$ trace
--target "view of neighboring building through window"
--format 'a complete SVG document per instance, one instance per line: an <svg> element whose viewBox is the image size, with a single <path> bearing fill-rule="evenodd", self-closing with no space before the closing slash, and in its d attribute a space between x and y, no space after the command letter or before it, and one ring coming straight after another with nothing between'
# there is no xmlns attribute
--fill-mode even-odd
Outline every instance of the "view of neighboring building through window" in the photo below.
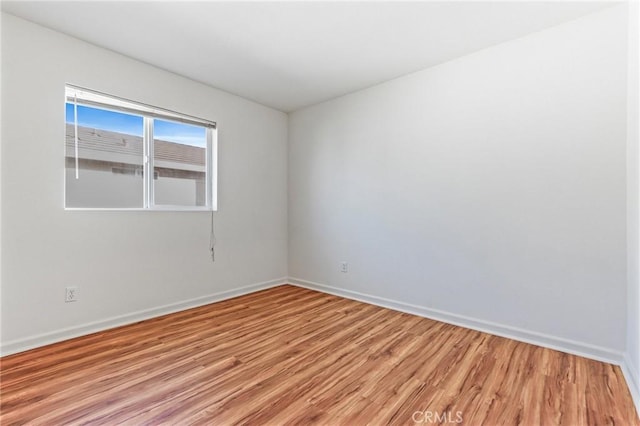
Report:
<svg viewBox="0 0 640 426"><path fill-rule="evenodd" d="M153 126L153 150L155 175L154 196L154 202L158 205L177 205L200 206L206 205L206 135L205 128L158 119L154 119Z"/></svg>
<svg viewBox="0 0 640 426"><path fill-rule="evenodd" d="M68 87L66 106L66 141L65 208L71 208L158 209L201 210L215 208L215 192L213 174L215 124L207 122L200 123L191 118L183 119L177 113L169 112L164 116L161 110L86 91Z"/></svg>
<svg viewBox="0 0 640 426"><path fill-rule="evenodd" d="M66 208L144 208L144 182L142 178L144 162L143 147L143 117L81 105L77 105L78 156L78 167L76 171L75 133L76 129L73 103L66 103Z"/></svg>

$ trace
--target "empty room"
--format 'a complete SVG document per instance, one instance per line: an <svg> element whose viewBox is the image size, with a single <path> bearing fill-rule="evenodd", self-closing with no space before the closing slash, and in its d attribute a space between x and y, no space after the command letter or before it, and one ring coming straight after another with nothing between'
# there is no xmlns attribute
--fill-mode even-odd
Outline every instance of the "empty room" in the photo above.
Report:
<svg viewBox="0 0 640 426"><path fill-rule="evenodd" d="M1 1L0 290L0 423L4 425L545 425L640 425L640 214L639 5L637 1L511 1L333 2Z"/></svg>

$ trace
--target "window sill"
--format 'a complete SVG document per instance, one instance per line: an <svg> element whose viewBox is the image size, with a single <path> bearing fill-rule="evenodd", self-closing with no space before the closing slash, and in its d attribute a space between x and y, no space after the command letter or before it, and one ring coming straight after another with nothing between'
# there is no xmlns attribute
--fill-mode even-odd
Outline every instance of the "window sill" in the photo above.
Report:
<svg viewBox="0 0 640 426"><path fill-rule="evenodd" d="M67 211L116 211L153 212L214 212L218 210L208 207L191 207L169 206L164 207L146 208L75 208L65 207L64 210Z"/></svg>

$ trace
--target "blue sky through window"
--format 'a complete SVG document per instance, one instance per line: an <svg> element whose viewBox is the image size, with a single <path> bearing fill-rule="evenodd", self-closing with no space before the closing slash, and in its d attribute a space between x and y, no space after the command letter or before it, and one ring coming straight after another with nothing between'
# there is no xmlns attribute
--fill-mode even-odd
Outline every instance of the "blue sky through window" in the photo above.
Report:
<svg viewBox="0 0 640 426"><path fill-rule="evenodd" d="M81 126L105 130L142 137L143 133L143 118L140 116L96 108L78 105L78 125ZM163 140L178 143L202 147L206 147L206 129L202 127L156 119L154 123L154 139ZM74 123L74 105L71 103L66 103L66 122L71 124Z"/></svg>
<svg viewBox="0 0 640 426"><path fill-rule="evenodd" d="M158 139L173 142L201 147L206 147L206 129L201 127L157 119L154 120L154 139Z"/></svg>

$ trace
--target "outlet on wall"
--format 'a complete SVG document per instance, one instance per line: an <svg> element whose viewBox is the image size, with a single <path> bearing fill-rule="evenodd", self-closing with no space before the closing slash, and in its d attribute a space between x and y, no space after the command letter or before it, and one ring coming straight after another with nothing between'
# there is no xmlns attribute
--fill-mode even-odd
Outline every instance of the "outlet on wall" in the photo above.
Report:
<svg viewBox="0 0 640 426"><path fill-rule="evenodd" d="M344 273L347 273L348 271L348 262L344 261L340 262L340 271Z"/></svg>
<svg viewBox="0 0 640 426"><path fill-rule="evenodd" d="M66 287L65 290L65 302L74 302L78 300L78 289L75 285L71 287Z"/></svg>

